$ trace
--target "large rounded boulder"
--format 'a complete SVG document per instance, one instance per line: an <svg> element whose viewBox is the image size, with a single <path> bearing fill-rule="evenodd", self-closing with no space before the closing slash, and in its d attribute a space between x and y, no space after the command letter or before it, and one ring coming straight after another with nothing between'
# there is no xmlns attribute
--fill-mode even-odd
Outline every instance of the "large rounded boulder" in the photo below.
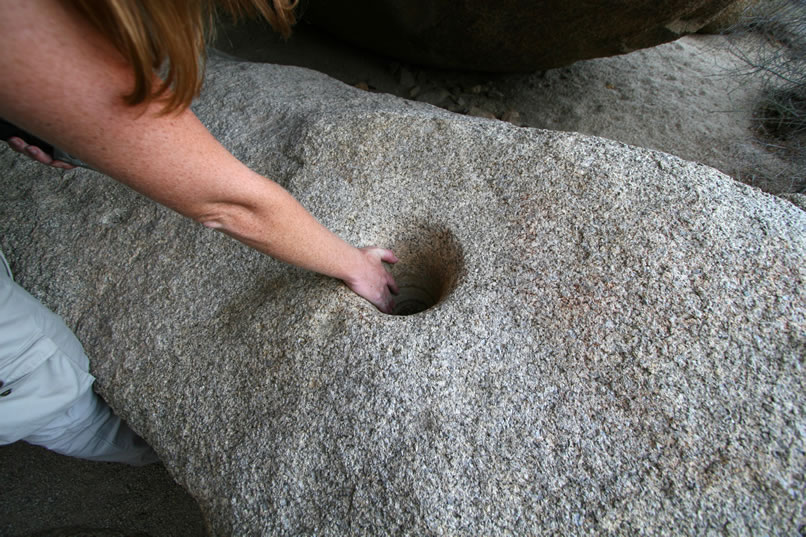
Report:
<svg viewBox="0 0 806 537"><path fill-rule="evenodd" d="M209 66L203 94L193 109L216 137L248 166L280 182L327 227L353 243L391 246L401 260L391 269L400 287L398 315L382 315L338 282L279 263L154 203L91 170L59 171L0 150L0 244L20 285L62 316L87 349L97 389L120 416L153 445L169 472L199 503L211 535L288 537L587 535L803 535L806 488L806 214L795 205L736 182L710 168L661 153L579 134L518 128L507 123L451 114L434 107L351 88L311 70L214 59Z"/></svg>
<svg viewBox="0 0 806 537"><path fill-rule="evenodd" d="M670 41L700 29L734 0L604 0L600 2L549 0L538 2L523 0L468 0L461 2L425 0L309 0L303 7L303 15L306 19L351 42L403 60L443 68L491 71L529 71L559 67L579 60L620 54Z"/></svg>

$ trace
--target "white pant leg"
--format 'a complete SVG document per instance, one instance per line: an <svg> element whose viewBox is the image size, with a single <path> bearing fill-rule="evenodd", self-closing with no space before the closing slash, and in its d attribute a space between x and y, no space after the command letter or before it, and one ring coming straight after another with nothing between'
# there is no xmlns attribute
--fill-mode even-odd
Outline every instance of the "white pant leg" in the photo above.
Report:
<svg viewBox="0 0 806 537"><path fill-rule="evenodd" d="M46 447L55 452L89 460L111 462L120 462L137 466L158 462L158 457L151 447L114 414L105 402L91 390L88 390L68 409L61 415L23 440L29 443Z"/></svg>
<svg viewBox="0 0 806 537"><path fill-rule="evenodd" d="M146 464L158 460L155 453L129 427L113 414L107 405L92 390L93 377L88 373L89 361L80 343L59 317L48 310L23 289L11 280L0 251L0 360L0 445L22 440L49 448L60 453L93 460L115 461L133 464Z"/></svg>

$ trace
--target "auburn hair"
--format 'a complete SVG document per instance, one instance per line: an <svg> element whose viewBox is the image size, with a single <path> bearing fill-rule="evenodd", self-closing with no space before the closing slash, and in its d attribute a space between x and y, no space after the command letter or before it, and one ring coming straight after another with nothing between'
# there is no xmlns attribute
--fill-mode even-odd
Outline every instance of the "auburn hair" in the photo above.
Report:
<svg viewBox="0 0 806 537"><path fill-rule="evenodd" d="M132 106L157 100L164 101L163 113L179 111L189 106L201 90L206 54L207 36L213 31L217 11L222 10L237 19L245 15L265 17L274 29L287 38L296 19L294 11L298 0L76 0L74 3L82 14L110 40L131 66L134 76L134 86L130 94L124 96L125 102Z"/></svg>

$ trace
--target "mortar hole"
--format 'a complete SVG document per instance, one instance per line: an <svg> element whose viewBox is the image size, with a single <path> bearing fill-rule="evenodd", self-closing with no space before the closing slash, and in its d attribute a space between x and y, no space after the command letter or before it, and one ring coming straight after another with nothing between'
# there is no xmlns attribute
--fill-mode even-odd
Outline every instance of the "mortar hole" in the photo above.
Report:
<svg viewBox="0 0 806 537"><path fill-rule="evenodd" d="M460 245L449 229L420 224L414 225L397 239L389 242L400 261L391 267L391 271L398 285L400 293L395 297L395 307L392 315L405 316L421 313L437 305L449 296L455 287L463 266L463 255Z"/></svg>

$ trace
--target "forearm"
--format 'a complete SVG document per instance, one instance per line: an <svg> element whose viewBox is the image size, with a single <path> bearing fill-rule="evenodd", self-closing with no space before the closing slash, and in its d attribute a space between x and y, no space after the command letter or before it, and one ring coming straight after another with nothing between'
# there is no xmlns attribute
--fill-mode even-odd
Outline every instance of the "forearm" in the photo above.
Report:
<svg viewBox="0 0 806 537"><path fill-rule="evenodd" d="M219 230L260 251L282 261L340 279L348 280L357 273L361 263L360 252L323 226L284 189L275 183L247 170L239 180L243 186L249 186L249 198L240 201L216 202L208 204L207 208L196 214L188 215L207 226Z"/></svg>

